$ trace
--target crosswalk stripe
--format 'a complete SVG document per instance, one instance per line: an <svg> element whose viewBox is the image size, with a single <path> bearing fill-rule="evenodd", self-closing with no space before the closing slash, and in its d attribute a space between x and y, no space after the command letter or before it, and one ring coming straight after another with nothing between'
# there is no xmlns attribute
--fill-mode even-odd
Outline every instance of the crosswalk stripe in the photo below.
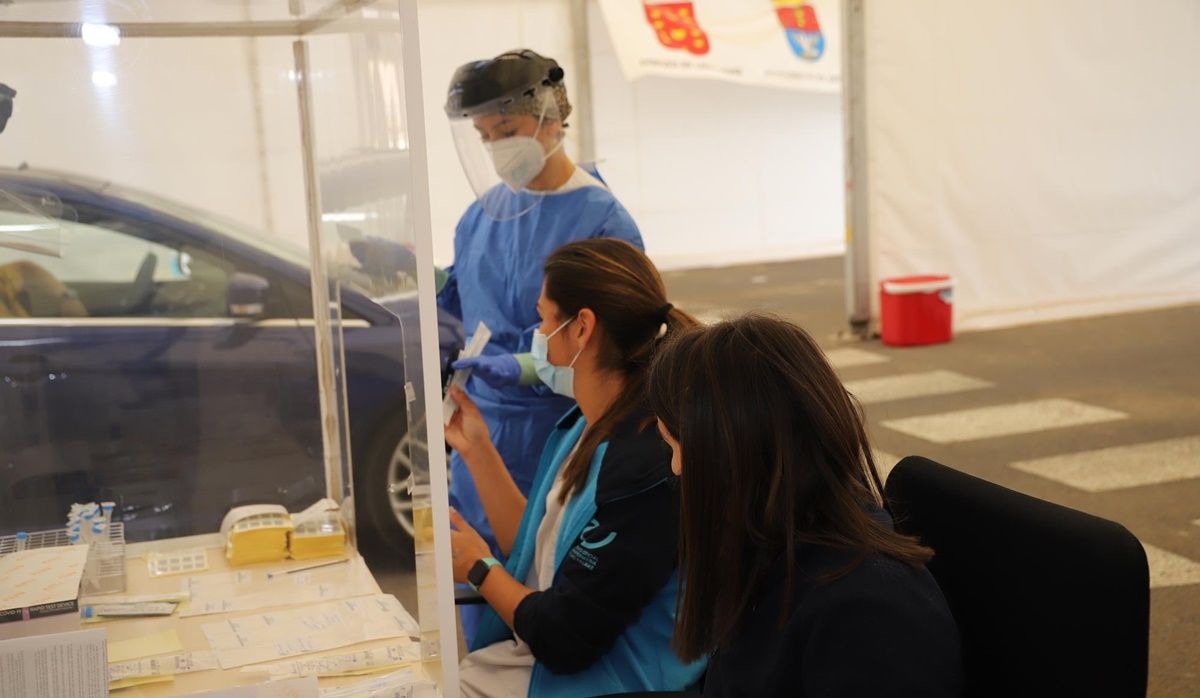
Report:
<svg viewBox="0 0 1200 698"><path fill-rule="evenodd" d="M835 370L859 366L878 364L889 361L888 357L859 349L851 348L839 348L826 352L826 357Z"/></svg>
<svg viewBox="0 0 1200 698"><path fill-rule="evenodd" d="M1034 432L1051 429L1090 424L1128 418L1125 413L1065 399L1044 399L1025 402L962 410L938 414L883 421L882 426L935 443L944 444Z"/></svg>
<svg viewBox="0 0 1200 698"><path fill-rule="evenodd" d="M1150 572L1150 588L1156 588L1200 584L1200 564L1180 555L1143 543L1143 547L1146 553Z"/></svg>
<svg viewBox="0 0 1200 698"><path fill-rule="evenodd" d="M846 389L858 398L862 404L867 405L897 400L948 394L991 387L993 384L987 381L951 371L941 370L905 374L845 382Z"/></svg>
<svg viewBox="0 0 1200 698"><path fill-rule="evenodd" d="M1011 463L1013 468L1090 492L1102 492L1200 477L1200 435L1132 445L1107 448Z"/></svg>

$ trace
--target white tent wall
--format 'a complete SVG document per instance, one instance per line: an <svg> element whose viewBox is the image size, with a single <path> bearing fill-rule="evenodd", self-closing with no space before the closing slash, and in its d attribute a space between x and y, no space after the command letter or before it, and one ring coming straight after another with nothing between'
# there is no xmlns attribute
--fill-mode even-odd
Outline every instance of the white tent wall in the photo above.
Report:
<svg viewBox="0 0 1200 698"><path fill-rule="evenodd" d="M956 323L960 329L976 329L1166 305L1200 299L1200 78L1200 5L1190 0L1154 0L1136 6L1110 0L1069 1L1015 0L1004 3L965 3L946 0L866 3L866 81L871 288L889 276L935 272L954 274ZM872 292L873 310L878 316L878 297Z"/></svg>
<svg viewBox="0 0 1200 698"><path fill-rule="evenodd" d="M0 45L1 79L18 90L15 113L0 144L0 165L59 169L152 191L305 246L306 241L296 98L289 39L127 39L118 48L91 48L78 41L12 38ZM843 250L842 169L840 99L835 95L736 85L710 80L646 79L630 84L622 74L598 6L590 2L589 16L595 148L602 174L639 223L651 255L664 268L718 265L839 253ZM449 76L461 63L522 45L559 59L574 89L576 51L568 0L423 0L419 5L435 262L451 263L454 225L473 197L461 170L442 108ZM336 75L352 49L330 36L312 42L314 89L351 90L353 83ZM340 132L352 143L360 124L349 97L346 110L318 113L318 155L344 153ZM92 71L110 71L117 84L106 87L92 82ZM39 76L51 73L75 77L48 85ZM186 144L168 136L182 130L194 135ZM123 111L105 110L119 92ZM568 140L568 153L578 155L575 141Z"/></svg>
<svg viewBox="0 0 1200 698"><path fill-rule="evenodd" d="M774 89L709 80L647 78L631 83L625 80L598 6L589 2L596 145L602 173L641 227L648 251L662 269L713 266L838 254L844 250L841 97L835 94Z"/></svg>
<svg viewBox="0 0 1200 698"><path fill-rule="evenodd" d="M12 167L24 163L33 168L58 170L143 189L262 227L265 220L262 162L251 155L261 150L254 128L253 106L243 39L126 40L120 49L93 49L76 39L7 39L0 44L0 65L4 66L2 80L17 90L12 119L0 145L0 166ZM181 119L187 120L194 139L185 145L177 141ZM297 173L295 186L302 186Z"/></svg>
<svg viewBox="0 0 1200 698"><path fill-rule="evenodd" d="M0 166L58 170L144 190L230 219L306 248L307 242L297 96L291 38L124 39L117 48L93 48L76 39L7 39L0 44L0 79L17 90L13 116L0 142ZM342 103L342 109L317 112L318 159L347 151L360 135L354 81L346 80L353 48L347 37L330 35L310 39L313 90L324 97L320 104ZM192 136L184 142L177 137L184 131Z"/></svg>
<svg viewBox="0 0 1200 698"><path fill-rule="evenodd" d="M662 268L709 266L841 253L844 248L841 107L839 96L729 84L716 81L648 78L632 84L624 78L597 4L587 3L595 149L601 173L641 227L649 253ZM574 40L568 0L424 0L420 3L422 42L436 262L451 262L453 226L473 196L461 171L442 108L449 76L462 63L516 47L530 47L563 63L570 95L577 92ZM568 153L578 154L570 140ZM579 129L582 113L574 119Z"/></svg>

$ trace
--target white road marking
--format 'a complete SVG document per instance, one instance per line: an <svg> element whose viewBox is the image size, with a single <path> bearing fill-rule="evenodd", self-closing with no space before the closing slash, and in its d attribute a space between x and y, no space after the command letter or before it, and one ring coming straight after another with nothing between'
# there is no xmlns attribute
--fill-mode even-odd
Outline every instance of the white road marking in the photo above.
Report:
<svg viewBox="0 0 1200 698"><path fill-rule="evenodd" d="M991 387L993 383L947 370L935 370L925 372L905 374L845 382L846 389L856 396L862 404L867 405L912 398L935 396Z"/></svg>
<svg viewBox="0 0 1200 698"><path fill-rule="evenodd" d="M944 444L1025 433L1125 419L1129 416L1121 412L1064 399L1045 399L1025 402L956 411L916 417L884 421L882 426L935 443Z"/></svg>
<svg viewBox="0 0 1200 698"><path fill-rule="evenodd" d="M1156 588L1200 584L1200 564L1180 555L1143 543L1149 565L1150 577L1150 588Z"/></svg>
<svg viewBox="0 0 1200 698"><path fill-rule="evenodd" d="M1011 463L1013 468L1090 492L1100 492L1169 482L1200 477L1200 435L1132 445L1107 448Z"/></svg>
<svg viewBox="0 0 1200 698"><path fill-rule="evenodd" d="M859 349L851 348L838 348L826 352L826 357L835 370L859 366L883 363L889 361L888 357Z"/></svg>

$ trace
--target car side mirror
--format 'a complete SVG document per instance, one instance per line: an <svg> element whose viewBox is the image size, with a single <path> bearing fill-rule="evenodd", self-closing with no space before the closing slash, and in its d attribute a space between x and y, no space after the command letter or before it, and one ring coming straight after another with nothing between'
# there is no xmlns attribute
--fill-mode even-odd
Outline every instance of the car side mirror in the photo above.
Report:
<svg viewBox="0 0 1200 698"><path fill-rule="evenodd" d="M264 278L254 274L237 272L230 279L227 291L227 303L230 316L236 318L256 318L263 313L269 282Z"/></svg>

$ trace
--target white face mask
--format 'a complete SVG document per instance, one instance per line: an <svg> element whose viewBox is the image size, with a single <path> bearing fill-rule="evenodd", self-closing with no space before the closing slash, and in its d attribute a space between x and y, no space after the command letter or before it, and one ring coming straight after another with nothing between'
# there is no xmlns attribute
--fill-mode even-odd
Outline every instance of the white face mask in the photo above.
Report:
<svg viewBox="0 0 1200 698"><path fill-rule="evenodd" d="M484 143L499 177L513 192L520 192L541 173L549 156L563 146L561 141L547 153L536 137L526 136L513 136L502 140ZM536 136L540 131L545 119L545 109L539 117Z"/></svg>
<svg viewBox="0 0 1200 698"><path fill-rule="evenodd" d="M548 342L550 338L557 334L576 318L572 318L548 335L543 334L540 330L535 330L533 336L531 344L531 355L537 375L554 393L574 399L574 364L582 353L583 347L578 351L568 366L562 367L551 364L548 359Z"/></svg>
<svg viewBox="0 0 1200 698"><path fill-rule="evenodd" d="M544 167L547 156L538 140L529 136L515 136L484 144L491 157L496 171L500 178L512 191L517 192L525 188L532 180L538 176Z"/></svg>

